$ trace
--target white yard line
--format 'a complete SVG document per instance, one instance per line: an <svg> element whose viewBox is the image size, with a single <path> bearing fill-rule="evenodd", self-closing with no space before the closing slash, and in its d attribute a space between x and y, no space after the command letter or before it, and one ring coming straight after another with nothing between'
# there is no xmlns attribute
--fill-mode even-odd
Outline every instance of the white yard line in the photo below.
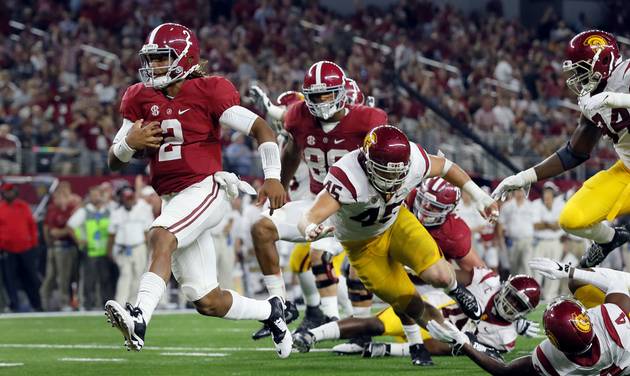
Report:
<svg viewBox="0 0 630 376"><path fill-rule="evenodd" d="M100 316L104 316L104 310L99 310L95 311L62 312L39 312L17 313L4 313L0 314L0 320L5 319L38 318L65 317L81 317ZM198 312L194 309L174 309L172 310L156 310L154 315L172 315L190 314Z"/></svg>
<svg viewBox="0 0 630 376"><path fill-rule="evenodd" d="M57 359L60 361L71 362L122 362L126 361L126 359L118 358L91 358L69 357L63 357L65 358L61 358Z"/></svg>
<svg viewBox="0 0 630 376"><path fill-rule="evenodd" d="M253 351L275 351L275 348L265 347L266 348L248 347L196 347L174 346L145 346L142 351L184 352L230 352ZM123 346L92 344L15 344L0 343L0 349L4 348L23 349L66 349L89 350L121 350L125 348ZM331 351L330 347L311 349L311 352L326 352Z"/></svg>
<svg viewBox="0 0 630 376"><path fill-rule="evenodd" d="M229 354L223 353L212 353L192 352L164 352L160 353L160 355L165 356L181 356L202 357L224 357L228 355Z"/></svg>
<svg viewBox="0 0 630 376"><path fill-rule="evenodd" d="M23 363L1 363L0 361L0 367L15 367L22 366L25 364Z"/></svg>

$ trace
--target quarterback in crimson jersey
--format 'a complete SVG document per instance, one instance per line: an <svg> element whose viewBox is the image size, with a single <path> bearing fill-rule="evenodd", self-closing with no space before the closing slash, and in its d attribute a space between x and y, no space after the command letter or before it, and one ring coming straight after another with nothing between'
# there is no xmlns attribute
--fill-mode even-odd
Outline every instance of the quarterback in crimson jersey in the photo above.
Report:
<svg viewBox="0 0 630 376"><path fill-rule="evenodd" d="M173 273L187 299L193 303L200 314L231 319L256 319L262 321L270 328L274 344L280 357L287 357L291 350L291 337L284 320L284 301L275 295L265 302L247 298L231 290L222 290L218 285L211 228L218 224L230 207L229 200L238 195L239 190L256 194L253 188L230 173L221 171L220 125L254 136L258 142L266 181L259 192L259 203L269 198L272 210L284 204L285 192L280 183L280 159L274 133L264 120L241 106L238 92L227 79L217 76L206 76L200 67L199 44L193 32L182 25L168 23L157 26L150 34L140 52L142 82L129 87L123 97L120 110L124 121L109 152L109 165L114 171L128 163L136 151L147 150L150 156L151 184L163 201L161 213L153 223L147 239L152 250L149 271L141 277L136 305L127 303L125 307L112 299L104 305L108 321L123 334L127 348L138 351L143 347L147 325Z"/></svg>
<svg viewBox="0 0 630 376"><path fill-rule="evenodd" d="M387 116L382 110L362 105L348 105L348 98L346 94L346 75L340 67L330 61L318 61L307 70L304 80L302 90L306 100L293 103L283 114L285 130L289 136L282 153L282 184L288 186L300 163L304 160L309 172L309 185L312 198L322 190L324 178L330 166L343 156L360 145L365 135L372 129L387 122ZM285 290L275 243L278 239L296 242L307 242L297 228L297 220L311 203L311 199L290 202L272 214L266 213L253 225L252 232L256 254L264 276L263 281L271 295L285 295ZM308 301L304 325L311 325L310 321L320 321L340 317L337 302L337 280L328 253L335 255L343 251L341 245L331 237L311 243L311 262L319 293L310 291L304 294L313 297L316 301ZM323 317L317 306L323 311Z"/></svg>

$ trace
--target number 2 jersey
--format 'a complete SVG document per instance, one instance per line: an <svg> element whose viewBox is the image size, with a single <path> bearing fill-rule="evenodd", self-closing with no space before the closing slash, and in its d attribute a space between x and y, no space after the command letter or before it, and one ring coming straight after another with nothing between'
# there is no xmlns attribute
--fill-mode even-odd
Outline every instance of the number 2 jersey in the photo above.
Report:
<svg viewBox="0 0 630 376"><path fill-rule="evenodd" d="M323 124L310 113L304 100L290 106L285 115L285 129L292 137L294 142L302 151L302 157L308 168L310 179L310 190L312 194L318 194L323 188L324 179L330 167L343 156L362 145L364 138L369 131L378 126L387 124L387 115L383 110L376 108L360 105L346 107L347 114L337 123Z"/></svg>
<svg viewBox="0 0 630 376"><path fill-rule="evenodd" d="M540 375L552 376L577 375L598 375L607 376L630 375L630 322L628 316L615 304L607 303L587 310L595 336L590 356L586 357L569 356L561 352L547 339L540 343L533 352L532 359L534 367Z"/></svg>
<svg viewBox="0 0 630 376"><path fill-rule="evenodd" d="M580 106L583 115L597 125L602 130L603 134L612 140L614 148L619 157L626 167L630 169L630 109L626 108L610 108L606 107L597 111L590 111L580 102L592 100L587 96L579 99ZM603 91L622 93L626 94L630 92L630 59L624 61L615 68L607 80L606 85Z"/></svg>
<svg viewBox="0 0 630 376"><path fill-rule="evenodd" d="M219 119L226 109L240 104L239 93L230 81L220 76L210 76L183 81L180 92L171 100L158 90L146 87L141 83L134 84L127 89L121 101L120 112L125 121L133 122L143 118L145 123L158 120L162 129L163 142L159 149L150 155L151 184L159 195L178 192L222 169Z"/></svg>
<svg viewBox="0 0 630 376"><path fill-rule="evenodd" d="M428 174L430 170L430 160L426 152L420 147L414 143L410 143L411 150L409 171L399 189L386 201L382 194L377 191L368 180L368 176L360 160L361 150L357 149L347 154L331 167L324 181L325 188L336 199L340 202L341 207L331 218L331 222L335 227L335 236L340 242L368 239L383 233L393 224L397 217L400 207L408 195Z"/></svg>

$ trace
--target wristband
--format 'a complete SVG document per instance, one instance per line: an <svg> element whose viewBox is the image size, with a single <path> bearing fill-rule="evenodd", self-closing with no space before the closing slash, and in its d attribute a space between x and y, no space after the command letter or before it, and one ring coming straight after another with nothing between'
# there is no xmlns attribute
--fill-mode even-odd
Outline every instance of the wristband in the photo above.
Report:
<svg viewBox="0 0 630 376"><path fill-rule="evenodd" d="M280 180L281 165L280 158L280 154L278 145L274 142L269 141L261 144L258 148L259 153L261 157L261 161L265 179L275 179Z"/></svg>
<svg viewBox="0 0 630 376"><path fill-rule="evenodd" d="M488 198L492 200L488 194L479 187L473 180L469 180L462 186L462 190L467 193L472 197L474 201L479 202L483 202Z"/></svg>
<svg viewBox="0 0 630 376"><path fill-rule="evenodd" d="M121 139L121 141L113 145L113 154L121 161L125 163L129 162L132 158L136 150L132 148L128 145L126 141L126 137Z"/></svg>

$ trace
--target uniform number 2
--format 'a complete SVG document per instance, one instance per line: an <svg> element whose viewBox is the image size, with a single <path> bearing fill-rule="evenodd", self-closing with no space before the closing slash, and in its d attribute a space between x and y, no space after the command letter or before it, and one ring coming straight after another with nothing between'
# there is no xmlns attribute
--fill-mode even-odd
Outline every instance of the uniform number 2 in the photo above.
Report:
<svg viewBox="0 0 630 376"><path fill-rule="evenodd" d="M184 141L182 127L180 121L176 119L169 119L161 121L162 134L164 138L163 142L159 149L158 158L159 162L176 160L181 159L181 148Z"/></svg>

